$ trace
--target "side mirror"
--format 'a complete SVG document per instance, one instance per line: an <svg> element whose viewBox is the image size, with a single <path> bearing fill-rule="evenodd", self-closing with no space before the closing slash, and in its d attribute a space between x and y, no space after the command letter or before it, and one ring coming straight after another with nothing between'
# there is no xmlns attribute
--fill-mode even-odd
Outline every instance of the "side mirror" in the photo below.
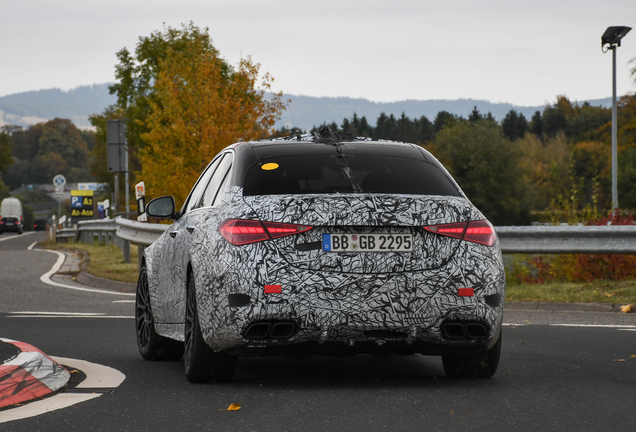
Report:
<svg viewBox="0 0 636 432"><path fill-rule="evenodd" d="M148 216L160 218L171 219L176 219L175 210L175 202L173 196L164 196L152 200L147 204L146 208L146 212Z"/></svg>

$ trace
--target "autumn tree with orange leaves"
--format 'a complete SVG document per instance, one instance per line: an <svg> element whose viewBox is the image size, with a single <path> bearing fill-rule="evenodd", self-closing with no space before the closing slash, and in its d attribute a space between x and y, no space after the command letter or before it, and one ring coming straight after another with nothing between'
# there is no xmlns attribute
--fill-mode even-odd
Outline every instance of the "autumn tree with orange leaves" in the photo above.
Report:
<svg viewBox="0 0 636 432"><path fill-rule="evenodd" d="M144 181L147 189L154 195L173 195L179 205L183 202L192 186L204 168L220 150L235 142L255 139L270 134L273 126L285 107L280 92L266 100L265 91L270 89L272 78L267 74L259 81L259 64L254 64L250 58L242 59L236 68L230 67L218 56L218 52L198 39L193 39L179 50L170 49L159 63L159 69L154 86L155 97L151 100L149 115L142 123L147 132L140 135L145 144L139 151L141 171L136 178Z"/></svg>

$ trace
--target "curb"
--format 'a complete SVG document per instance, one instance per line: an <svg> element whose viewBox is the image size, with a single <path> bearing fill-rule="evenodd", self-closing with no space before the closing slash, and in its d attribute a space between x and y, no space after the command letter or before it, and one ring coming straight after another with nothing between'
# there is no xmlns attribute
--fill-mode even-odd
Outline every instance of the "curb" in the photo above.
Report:
<svg viewBox="0 0 636 432"><path fill-rule="evenodd" d="M117 281L99 277L86 273L85 271L81 271L75 276L75 281L91 287L110 290L119 292L136 293L136 284Z"/></svg>
<svg viewBox="0 0 636 432"><path fill-rule="evenodd" d="M29 344L8 339L0 338L0 409L25 402L51 394L66 386L70 378L70 373L63 367L41 351Z"/></svg>
<svg viewBox="0 0 636 432"><path fill-rule="evenodd" d="M560 311L583 312L621 313L621 306L627 305L629 303L570 303L530 302L506 302L504 305L504 310L515 310L538 311Z"/></svg>

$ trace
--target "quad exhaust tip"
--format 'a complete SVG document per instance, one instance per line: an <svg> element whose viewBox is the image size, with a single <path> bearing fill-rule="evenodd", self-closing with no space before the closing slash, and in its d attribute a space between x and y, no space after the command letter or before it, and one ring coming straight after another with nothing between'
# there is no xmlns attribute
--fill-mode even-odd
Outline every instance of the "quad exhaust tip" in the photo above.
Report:
<svg viewBox="0 0 636 432"><path fill-rule="evenodd" d="M289 321L263 321L261 322L257 322L250 324L244 334L245 339L286 339L291 337L294 333L296 329L296 323Z"/></svg>
<svg viewBox="0 0 636 432"><path fill-rule="evenodd" d="M483 323L475 322L447 321L442 324L441 329L443 335L448 339L456 340L465 339L487 339L489 334L489 330Z"/></svg>

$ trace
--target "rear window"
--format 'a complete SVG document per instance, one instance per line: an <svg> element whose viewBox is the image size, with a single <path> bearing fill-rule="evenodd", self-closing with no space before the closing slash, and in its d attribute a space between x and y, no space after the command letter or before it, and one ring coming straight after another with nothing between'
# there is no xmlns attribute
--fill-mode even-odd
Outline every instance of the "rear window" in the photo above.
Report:
<svg viewBox="0 0 636 432"><path fill-rule="evenodd" d="M461 196L451 181L438 167L423 160L385 155L361 154L349 154L344 158L335 154L312 154L275 157L263 159L248 169L244 185L244 195L305 194L349 193L404 194Z"/></svg>

